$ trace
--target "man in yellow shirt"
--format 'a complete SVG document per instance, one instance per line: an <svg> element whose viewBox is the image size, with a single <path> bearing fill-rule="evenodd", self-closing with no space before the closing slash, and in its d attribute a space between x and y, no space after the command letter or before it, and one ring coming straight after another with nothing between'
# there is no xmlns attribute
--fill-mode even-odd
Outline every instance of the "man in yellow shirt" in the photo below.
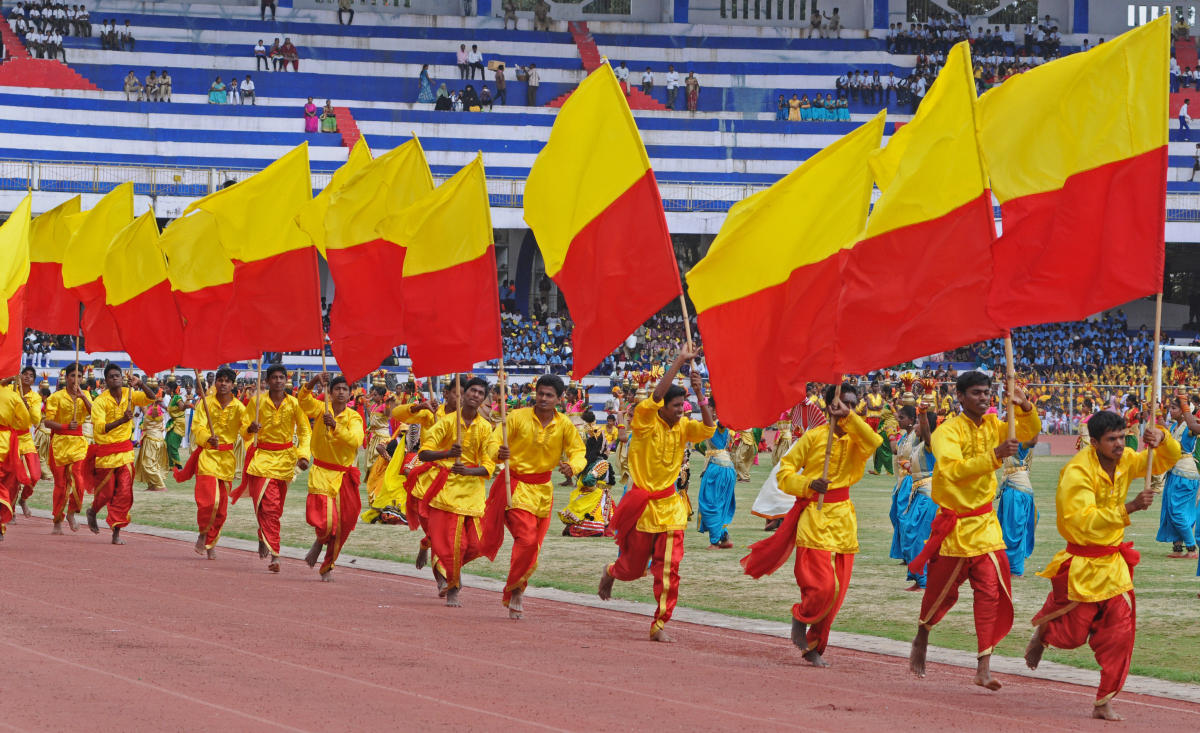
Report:
<svg viewBox="0 0 1200 733"><path fill-rule="evenodd" d="M195 545L195 552L211 560L216 558L215 548L227 516L230 487L236 471L234 447L245 420L245 405L235 397L233 391L237 374L227 366L217 370L212 394L200 398L192 419L192 443L195 447L186 465L174 475L181 482L195 476L194 496L197 507L198 536Z"/></svg>
<svg viewBox="0 0 1200 733"><path fill-rule="evenodd" d="M779 568L796 547L795 577L801 592L801 602L793 605L791 641L804 652L804 659L817 668L828 666L823 657L832 623L845 598L858 546L856 511L849 497L850 487L862 479L867 463L883 440L855 410L858 403L857 389L849 383L843 385L838 400L831 385L825 394L829 417L835 423L833 444L828 443L830 425L824 424L805 432L780 463L777 480L780 490L798 498L773 537L755 544L742 562L746 573L757 578ZM829 449L828 478L823 478L827 445Z"/></svg>
<svg viewBox="0 0 1200 733"><path fill-rule="evenodd" d="M1036 629L1024 655L1030 669L1036 669L1046 646L1070 650L1089 643L1102 672L1092 712L1094 718L1121 720L1111 707L1112 698L1121 690L1129 672L1134 643L1136 618L1132 569L1141 558L1130 542L1124 542L1124 529L1131 524L1130 514L1151 507L1156 492L1149 487L1127 502L1131 482L1145 476L1150 449L1154 450L1153 473L1160 474L1172 468L1182 455L1180 445L1168 432L1148 428L1142 436L1148 450L1139 453L1126 449L1126 420L1115 412L1103 411L1091 417L1087 425L1091 445L1078 453L1061 471L1056 497L1058 531L1068 544L1039 575L1051 579L1052 588L1041 611L1031 620Z"/></svg>
<svg viewBox="0 0 1200 733"><path fill-rule="evenodd" d="M684 551L684 533L688 519L688 507L676 490L676 481L681 471L685 444L706 440L714 434L715 425L699 374L691 372L691 387L701 410L703 421L699 422L684 415L687 390L672 383L680 368L699 357L699 350L684 347L660 379L651 396L636 405L630 424L632 435L628 458L632 484L613 513L612 524L619 549L618 560L603 569L597 595L604 600L610 599L615 580L632 581L645 576L649 563L657 605L650 631L650 639L662 642L673 641L664 631L677 601L679 582L679 564Z"/></svg>
<svg viewBox="0 0 1200 733"><path fill-rule="evenodd" d="M288 486L296 469L305 470L309 467L311 425L297 398L286 393L287 369L281 364L273 364L266 370L267 393L255 395L245 409L245 441L250 444L241 483L230 496L231 503L236 503L244 491L249 490L258 526L260 558L267 559L269 572L280 572L280 523Z"/></svg>
<svg viewBox="0 0 1200 733"><path fill-rule="evenodd" d="M957 377L956 390L963 412L939 425L930 438L935 461L930 497L941 509L933 521L930 536L920 554L908 565L910 571L918 575L928 569L919 625L910 656L910 671L924 678L929 632L957 602L959 586L968 579L974 592L973 609L978 651L975 684L997 691L1002 685L990 675L990 659L993 649L1011 630L1013 615L1010 573L1002 531L993 503L997 492L996 472L1005 458L1016 454L1021 443L1034 439L1042 427L1033 404L1019 388L1013 394L1017 438L1007 440L1007 426L993 414L987 414L992 398L991 378L979 371L968 371Z"/></svg>
<svg viewBox="0 0 1200 733"><path fill-rule="evenodd" d="M82 510L82 499L89 482L84 472L88 448L87 439L83 436L82 426L85 416L90 415L92 406L85 391L80 388L81 369L78 364L69 364L64 371L65 386L50 396L46 403L44 425L52 432L48 462L54 481L52 504L53 534L63 535L61 524L65 518L72 532L77 530L75 515Z"/></svg>
<svg viewBox="0 0 1200 733"><path fill-rule="evenodd" d="M22 401L16 389L0 389L0 539L2 539L13 516L14 497L17 493L24 472L19 451L19 436L23 433L28 433L31 423L30 411Z"/></svg>
<svg viewBox="0 0 1200 733"><path fill-rule="evenodd" d="M333 581L332 571L337 558L349 535L356 525L361 506L360 487L361 476L356 464L357 454L365 436L364 424L361 414L348 408L351 390L343 376L336 376L330 380L327 390L328 409L320 402L320 412L316 414L311 442L313 459L308 479L308 495L306 505L306 520L315 530L317 538L304 559L310 567L315 567L323 549L326 553L318 570L323 581Z"/></svg>
<svg viewBox="0 0 1200 733"><path fill-rule="evenodd" d="M486 495L485 480L494 473L496 446L492 444L492 425L477 412L488 394L488 383L479 377L467 380L460 411L438 421L422 438L419 460L438 464L430 470L433 477L421 501L422 511L427 511L426 529L434 556L433 572L440 596L445 597L447 606L460 607L461 568L481 555L481 537Z"/></svg>
<svg viewBox="0 0 1200 733"><path fill-rule="evenodd" d="M440 406L425 402L410 403L399 405L392 410L391 416L394 420L419 427L416 455L407 469L404 482L404 490L406 494L405 515L410 531L423 530L415 565L418 570L424 568L428 562L431 545L428 530L428 505L421 501L433 480L435 464L420 461L419 455L425 435L441 419L456 412L458 408L458 393L465 390L466 375L456 375L460 386L456 387L453 380L447 380L442 387L443 402ZM388 470L393 471L392 464L398 460L394 454ZM399 459L407 462L411 459Z"/></svg>
<svg viewBox="0 0 1200 733"><path fill-rule="evenodd" d="M32 496L34 485L42 479L41 463L34 440L32 432L28 430L21 433L19 437L19 452L25 468L25 474L18 486L18 492L14 497L24 516L29 518L32 514L27 505L27 499ZM36 430L42 419L43 408L41 395L33 388L36 381L36 370L31 366L26 366L21 371L14 388L18 390L23 403L29 410L32 430Z"/></svg>
<svg viewBox="0 0 1200 733"><path fill-rule="evenodd" d="M120 529L130 523L129 513L133 503L133 468L135 449L132 440L134 408L149 406L157 397L136 375L130 375L128 388L122 386L126 380L120 366L110 363L104 369L105 390L91 404L94 445L89 449L87 461L95 461L94 478L95 494L93 502L86 515L89 529L94 533L99 534L98 512L107 506L106 522L111 530L111 543L117 545L126 544L120 536Z"/></svg>
<svg viewBox="0 0 1200 733"><path fill-rule="evenodd" d="M502 600L513 620L522 618L522 598L529 579L536 570L540 548L549 528L553 504L552 471L560 465L565 476L574 477L586 468L585 448L578 431L569 418L557 412L555 407L565 388L562 380L554 375L542 375L536 383L534 407L514 409L507 417L508 449L502 446L503 427L496 426L492 440L497 447L497 460L507 464L512 493L502 520L513 537L510 569ZM502 474L491 488L496 497L489 498L489 509L495 500L504 501L504 478ZM495 553L485 542L484 554ZM496 540L503 540L501 529ZM585 410L585 421L591 413Z"/></svg>

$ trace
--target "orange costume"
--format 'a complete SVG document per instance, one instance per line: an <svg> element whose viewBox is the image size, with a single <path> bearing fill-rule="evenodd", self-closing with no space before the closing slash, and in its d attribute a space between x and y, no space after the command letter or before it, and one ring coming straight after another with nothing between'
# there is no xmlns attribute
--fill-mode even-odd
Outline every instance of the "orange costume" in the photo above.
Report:
<svg viewBox="0 0 1200 733"><path fill-rule="evenodd" d="M210 550L215 547L227 516L230 488L237 469L234 446L242 429L246 406L234 396L223 408L215 395L204 397L204 404L194 409L192 424L192 443L196 448L183 472L182 478L187 478L189 465L195 475L194 495L197 507L197 523L199 531L205 535L205 547ZM209 446L208 441L215 435L218 444L215 449ZM209 419L213 427L210 432Z"/></svg>
<svg viewBox="0 0 1200 733"><path fill-rule="evenodd" d="M651 636L662 630L670 618L677 601L679 581L679 564L684 552L684 533L688 519L688 508L683 497L676 492L676 482L682 466L685 444L706 440L714 434L716 428L683 416L675 425L668 425L657 413L664 403L651 397L639 402L635 409L630 424L632 432L628 460L632 483L614 512L611 525L616 533L616 541L620 549L617 561L608 566L607 573L616 580L635 581L646 574L648 563L654 579L653 587L657 605L650 631Z"/></svg>
<svg viewBox="0 0 1200 733"><path fill-rule="evenodd" d="M313 398L314 403L322 410L315 415L311 444L313 458L308 479L308 495L306 505L306 521L314 528L317 540L327 547L320 569L322 576L331 571L349 535L356 525L361 507L360 484L361 476L356 464L357 454L365 436L364 424L361 414L347 407L334 416L335 428L326 427L324 406ZM311 405L305 405L311 415Z"/></svg>
<svg viewBox="0 0 1200 733"><path fill-rule="evenodd" d="M26 479L19 450L19 435L28 432L31 425L30 414L15 391L11 389L0 389L0 537L5 533L7 525L13 516L13 508L19 484Z"/></svg>
<svg viewBox="0 0 1200 733"><path fill-rule="evenodd" d="M979 658L990 655L994 647L1011 630L1013 618L1010 573L1002 530L993 504L997 489L996 470L1002 467L1002 461L996 457L995 448L1007 437L1007 426L993 414L986 414L978 426L964 413L948 419L932 433L931 446L936 461L931 486L931 498L941 508L933 521L930 537L921 553L909 565L909 570L919 575L928 561L927 584L921 607L920 625L931 630L957 602L959 586L969 578L974 594L974 616ZM1017 440L1030 441L1040 432L1041 424L1036 409L1026 411L1014 405Z"/></svg>
<svg viewBox="0 0 1200 733"><path fill-rule="evenodd" d="M230 496L231 502L236 503L244 491L248 490L254 503L254 510L259 529L259 538L274 556L280 555L280 521L289 484L294 477L298 458L306 458L310 455L311 425L297 398L286 394L277 406L266 392L254 397L246 408L244 417L243 440L250 445L247 451L241 483ZM257 434L245 431L256 419L260 426Z"/></svg>
<svg viewBox="0 0 1200 733"><path fill-rule="evenodd" d="M84 472L89 443L82 432L82 422L89 412L83 398L73 398L63 389L52 394L46 403L45 420L61 424L64 428L51 430L51 437L48 463L53 478L52 517L54 522L61 522L67 513L76 514L82 511L83 494L89 484ZM78 426L72 431L68 426L73 420Z"/></svg>
<svg viewBox="0 0 1200 733"><path fill-rule="evenodd" d="M1056 494L1057 528L1068 544L1039 575L1051 579L1051 590L1041 611L1032 620L1033 625L1040 626L1042 643L1061 649L1073 649L1089 643L1101 670L1095 706L1105 705L1121 690L1129 671L1135 636L1136 614L1132 569L1141 558L1130 542L1124 542L1124 530L1131 522L1124 504L1132 479L1144 477L1149 452L1124 451L1112 478L1100 465L1094 448L1089 447L1081 451L1062 469ZM1154 451L1153 473L1160 474L1172 468L1182 455L1179 443L1165 430L1163 441Z"/></svg>
<svg viewBox="0 0 1200 733"><path fill-rule="evenodd" d="M95 460L94 480L95 494L91 508L92 516L107 506L106 522L110 528L118 529L130 523L129 513L133 503L133 465L136 451L132 442L133 420L127 421L107 431L107 425L121 419L127 410L150 405L152 401L141 389L121 388L116 399L107 388L92 403L93 445L89 450L88 461Z"/></svg>

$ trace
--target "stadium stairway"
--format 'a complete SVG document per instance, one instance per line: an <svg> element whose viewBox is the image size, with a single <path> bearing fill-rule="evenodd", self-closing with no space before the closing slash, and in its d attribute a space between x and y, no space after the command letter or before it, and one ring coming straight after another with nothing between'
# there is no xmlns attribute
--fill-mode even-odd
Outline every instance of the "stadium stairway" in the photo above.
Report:
<svg viewBox="0 0 1200 733"><path fill-rule="evenodd" d="M97 86L58 60L32 58L27 49L11 28L5 19L0 18L0 39L10 59L0 66L0 86L25 87L55 89L70 89L100 91Z"/></svg>
<svg viewBox="0 0 1200 733"><path fill-rule="evenodd" d="M347 107L335 107L334 110L338 125L338 130L341 136L343 145L347 148L352 148L357 141L361 137L361 133L352 113Z"/></svg>
<svg viewBox="0 0 1200 733"><path fill-rule="evenodd" d="M579 51L584 70L590 73L602 64L603 59L585 21L572 21L567 25ZM667 111L667 107L640 90L635 88L631 85L627 90L627 102L632 110L646 110ZM561 107L573 92L573 90L552 100L547 106L552 107Z"/></svg>

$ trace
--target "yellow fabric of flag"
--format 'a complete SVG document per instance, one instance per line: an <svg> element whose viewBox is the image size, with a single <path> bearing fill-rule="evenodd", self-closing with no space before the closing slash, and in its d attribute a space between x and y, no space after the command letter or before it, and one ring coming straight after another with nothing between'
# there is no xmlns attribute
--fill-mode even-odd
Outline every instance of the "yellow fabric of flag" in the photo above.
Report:
<svg viewBox="0 0 1200 733"><path fill-rule="evenodd" d="M115 235L109 247L103 263L103 280L105 287L105 301L107 305L116 306L126 302L168 279L166 262L159 244L159 232L154 212L151 208Z"/></svg>
<svg viewBox="0 0 1200 733"><path fill-rule="evenodd" d="M167 273L173 290L184 292L194 292L210 287L232 283L234 274L234 265L221 247L212 246L217 241L218 227L215 216L203 210L192 210L167 226L160 236L159 245L168 258Z"/></svg>
<svg viewBox="0 0 1200 733"><path fill-rule="evenodd" d="M30 246L29 241L32 198L31 193L27 195L0 228L0 338L0 342L6 341L9 336L23 338L23 324L10 324L9 301L27 281L30 273Z"/></svg>
<svg viewBox="0 0 1200 733"><path fill-rule="evenodd" d="M66 217L68 226L76 228L63 253L63 285L68 288L74 288L99 280L105 253L114 235L134 220L134 189L132 181L116 187L97 202L91 209Z"/></svg>
<svg viewBox="0 0 1200 733"><path fill-rule="evenodd" d="M378 226L388 216L398 215L412 204L434 190L433 178L423 148L415 137L365 165L345 179L340 187L332 192L324 222L324 239L329 249L342 249L379 239Z"/></svg>
<svg viewBox="0 0 1200 733"><path fill-rule="evenodd" d="M323 255L327 246L326 235L326 218L333 194L342 188L354 175L372 161L372 153L364 136L360 136L350 151L346 162L335 171L329 183L322 191L300 210L296 217L296 223Z"/></svg>
<svg viewBox="0 0 1200 733"><path fill-rule="evenodd" d="M81 208L81 197L76 195L33 219L31 224L30 241L31 261L61 264L68 243L73 233L67 222L67 217L80 214Z"/></svg>

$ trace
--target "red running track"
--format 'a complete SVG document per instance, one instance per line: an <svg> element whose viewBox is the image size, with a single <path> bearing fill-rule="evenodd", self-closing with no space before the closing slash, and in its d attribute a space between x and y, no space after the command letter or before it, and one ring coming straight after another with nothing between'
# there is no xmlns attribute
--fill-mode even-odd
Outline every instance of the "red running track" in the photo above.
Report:
<svg viewBox="0 0 1200 733"><path fill-rule="evenodd" d="M339 567L336 583L322 583L302 562L285 560L281 575L267 574L255 554L224 549L215 563L196 557L187 543L131 533L123 548L85 532L52 538L47 520L31 519L14 527L0 547L0 603L8 629L0 641L3 730L60 730L80 723L103 730L335 731L348 730L688 730L821 731L938 730L1039 731L1100 730L1102 723L1085 718L1094 692L1082 687L1001 675L1006 689L992 694L969 684L970 670L934 664L924 682L908 675L902 659L831 648L829 671L807 668L786 640L695 625L671 624L677 643L659 646L647 640L647 618L528 598L525 621L509 621L496 593L466 588L461 609L445 609L428 581ZM1152 697L1122 695L1117 706L1135 729L1188 730L1200 725L1200 706Z"/></svg>

